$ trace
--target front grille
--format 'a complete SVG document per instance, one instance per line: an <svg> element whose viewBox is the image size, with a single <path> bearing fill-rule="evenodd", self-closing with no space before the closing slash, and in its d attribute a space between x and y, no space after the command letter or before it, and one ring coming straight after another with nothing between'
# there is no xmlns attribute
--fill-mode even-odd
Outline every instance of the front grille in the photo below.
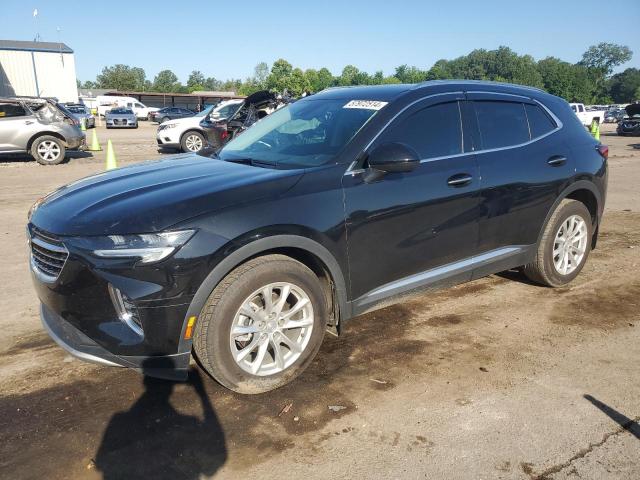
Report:
<svg viewBox="0 0 640 480"><path fill-rule="evenodd" d="M68 257L68 251L58 237L33 227L31 231L31 237L30 241L31 251L31 261L33 269L47 280L52 281L57 279Z"/></svg>

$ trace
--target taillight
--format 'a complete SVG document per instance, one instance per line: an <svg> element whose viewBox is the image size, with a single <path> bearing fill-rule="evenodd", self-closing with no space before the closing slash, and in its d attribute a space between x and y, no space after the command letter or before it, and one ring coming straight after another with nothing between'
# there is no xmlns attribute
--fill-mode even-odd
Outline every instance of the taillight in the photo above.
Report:
<svg viewBox="0 0 640 480"><path fill-rule="evenodd" d="M229 135L228 131L227 130L223 130L221 134L221 140L225 140Z"/></svg>
<svg viewBox="0 0 640 480"><path fill-rule="evenodd" d="M596 147L600 155L606 160L608 159L609 147L606 145L600 144Z"/></svg>

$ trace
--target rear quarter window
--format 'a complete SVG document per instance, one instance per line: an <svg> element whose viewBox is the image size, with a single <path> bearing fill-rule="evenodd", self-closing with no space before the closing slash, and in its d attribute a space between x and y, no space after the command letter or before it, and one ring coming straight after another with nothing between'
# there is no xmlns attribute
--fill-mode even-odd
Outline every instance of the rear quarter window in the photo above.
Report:
<svg viewBox="0 0 640 480"><path fill-rule="evenodd" d="M533 139L540 137L552 131L556 128L556 124L542 108L537 105L525 104L525 109L527 117L532 140Z"/></svg>
<svg viewBox="0 0 640 480"><path fill-rule="evenodd" d="M489 149L505 147L521 144L530 140L529 127L523 103L515 102L493 101L475 101L474 105L477 117L483 149Z"/></svg>

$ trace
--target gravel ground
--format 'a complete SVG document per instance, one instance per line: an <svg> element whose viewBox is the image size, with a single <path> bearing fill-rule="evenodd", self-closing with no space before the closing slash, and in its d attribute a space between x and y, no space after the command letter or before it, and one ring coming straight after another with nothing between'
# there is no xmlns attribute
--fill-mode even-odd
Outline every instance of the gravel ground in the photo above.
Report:
<svg viewBox="0 0 640 480"><path fill-rule="evenodd" d="M516 273L504 273L428 295L357 318L348 324L346 335L338 339L328 336L316 360L305 374L284 389L257 396L239 396L223 389L194 367L187 383L174 384L142 378L136 372L92 365L71 358L42 332L37 313L37 301L30 284L24 236L27 209L38 197L62 184L102 170L105 152L81 155L62 166L42 167L23 157L0 163L0 252L0 266L5 279L0 299L4 314L0 319L0 478L22 479L117 478L229 478L266 476L272 471L290 478L383 478L640 479L640 273L640 139L617 137L606 124L602 140L611 146L609 196L600 242L581 275L569 287L553 290L532 285ZM137 131L97 130L102 143L111 137L120 164L161 157L155 146L155 126L143 122Z"/></svg>

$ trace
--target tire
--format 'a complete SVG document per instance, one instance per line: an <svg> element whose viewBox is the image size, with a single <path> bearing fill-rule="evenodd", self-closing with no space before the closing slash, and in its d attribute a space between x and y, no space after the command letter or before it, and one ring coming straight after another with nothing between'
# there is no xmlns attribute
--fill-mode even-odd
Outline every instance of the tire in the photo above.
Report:
<svg viewBox="0 0 640 480"><path fill-rule="evenodd" d="M168 117L163 117L160 122L161 123L165 123L163 122L167 121L171 119Z"/></svg>
<svg viewBox="0 0 640 480"><path fill-rule="evenodd" d="M318 352L326 329L327 303L324 292L316 275L304 265L284 255L268 255L253 259L239 266L225 277L212 292L203 308L196 326L193 343L195 354L201 366L218 382L233 391L244 394L256 394L273 390L290 382L304 371ZM280 320L278 316L264 318L265 304L249 307L256 316L254 320L241 314L239 310L250 299L265 298L261 291L266 286L272 286L271 297L277 309L282 289L278 291L278 284L290 284L292 293L286 299L293 299L280 309L285 312L300 302L301 297L306 294L306 303L302 301L303 308L292 316L304 315L302 319L293 318L292 322L305 322L306 327L286 329L281 330L289 333L287 340L301 349L300 354L287 347L279 331L273 331ZM247 333L231 338L231 328L253 329L258 333ZM256 364L263 343L267 344L256 374L251 371ZM238 354L244 347L250 352L245 358L237 362L234 353ZM276 363L275 342L282 353L280 365ZM238 318L243 324L238 328Z"/></svg>
<svg viewBox="0 0 640 480"><path fill-rule="evenodd" d="M591 214L584 204L575 200L565 199L558 206L548 221L538 246L535 260L524 266L523 271L528 278L537 283L551 287L558 287L568 284L578 275L584 266L590 253L593 229ZM557 238L565 235L560 235L561 228L565 234L572 231L570 225L576 225L569 219L581 219L585 228L577 233L575 238L584 238L584 245L580 239L577 246L573 243L578 240L570 242L569 252L575 252L576 257L571 253L564 255L562 246L565 242ZM570 261L563 265L562 258L566 258ZM554 247L558 253L554 255Z"/></svg>
<svg viewBox="0 0 640 480"><path fill-rule="evenodd" d="M191 130L182 135L180 143L182 152L191 152L196 153L200 151L205 147L206 143L205 138L203 134L197 131Z"/></svg>
<svg viewBox="0 0 640 480"><path fill-rule="evenodd" d="M35 139L32 144L30 152L33 158L41 165L56 165L62 163L65 158L66 149L62 141L56 137L48 135L44 135Z"/></svg>

